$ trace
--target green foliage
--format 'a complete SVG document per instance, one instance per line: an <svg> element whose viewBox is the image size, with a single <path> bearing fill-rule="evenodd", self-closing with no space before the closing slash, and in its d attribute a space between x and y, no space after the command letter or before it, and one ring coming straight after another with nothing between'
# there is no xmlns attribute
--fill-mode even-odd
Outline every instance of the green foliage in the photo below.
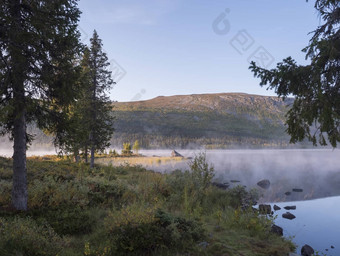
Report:
<svg viewBox="0 0 340 256"><path fill-rule="evenodd" d="M33 219L29 218L22 218L17 217L10 219L0 218L0 255L14 255L12 256L19 255L42 256L49 255L57 255L62 249L66 244L64 240L54 232L54 230L47 224L38 225Z"/></svg>
<svg viewBox="0 0 340 256"><path fill-rule="evenodd" d="M214 176L214 170L213 166L209 166L209 164L206 159L206 153L201 152L193 158L195 159L189 163L189 165L191 172L193 181L196 187L204 191L205 190L210 186L212 179Z"/></svg>
<svg viewBox="0 0 340 256"><path fill-rule="evenodd" d="M286 115L287 132L291 137L291 142L295 143L306 138L315 144L327 145L327 139L334 148L340 140L340 104L339 100L340 96L339 85L340 49L340 39L339 35L340 31L340 6L339 1L331 0L316 0L315 7L324 23L315 30L308 46L301 50L306 53L306 59L309 59L310 64L304 66L297 64L290 56L278 64L275 69L267 70L257 66L253 61L250 67L255 76L261 79L260 86L268 85L268 89L274 89L278 96L284 98L291 95L295 96L295 100L291 108Z"/></svg>
<svg viewBox="0 0 340 256"><path fill-rule="evenodd" d="M1 25L0 42L0 113L0 135L9 134L14 141L14 152L13 157L16 163L13 167L13 174L12 205L19 210L27 210L26 152L27 144L32 141L33 136L27 133L27 124L35 122L40 129L59 134L65 129L61 124L68 112L68 105L75 100L78 87L79 68L75 65L76 57L80 52L81 48L77 26L80 15L80 11L77 6L77 0L44 2L36 0L25 2L14 0L13 1L0 1L0 21Z"/></svg>
<svg viewBox="0 0 340 256"><path fill-rule="evenodd" d="M273 220L252 212L249 207L257 195L241 186L226 191L213 186L209 183L213 172L202 153L192 160L193 170L183 172L179 170L165 174L149 171L140 166L123 165L119 166L97 166L91 169L87 164L80 164L50 156L30 158L28 162L28 176L30 192L30 206L27 212L16 212L9 209L10 188L11 178L7 176L7 170L11 170L12 160L0 158L0 177L7 177L0 183L0 255L16 255L19 249L23 255L54 255L67 256L154 255L218 255L222 252L233 255L240 252L239 243L242 239L244 255L251 255L255 249L258 255L279 255L276 251L285 253L292 250L291 244L279 237L270 233L269 228ZM209 244L206 248L201 246L201 242Z"/></svg>
<svg viewBox="0 0 340 256"><path fill-rule="evenodd" d="M126 255L127 252L131 255L142 255L149 254L158 249L165 249L169 251L182 249L188 249L197 242L204 238L204 232L201 225L196 221L190 220L180 217L176 217L162 210L148 207L146 208L134 205L124 208L120 211L111 213L106 219L106 223L113 246L111 250L113 255Z"/></svg>
<svg viewBox="0 0 340 256"><path fill-rule="evenodd" d="M122 155L131 155L132 153L131 148L131 144L128 142L124 143L123 144Z"/></svg>
<svg viewBox="0 0 340 256"><path fill-rule="evenodd" d="M138 156L138 152L140 149L139 141L137 140L134 142L133 149L135 151L135 155L136 153Z"/></svg>

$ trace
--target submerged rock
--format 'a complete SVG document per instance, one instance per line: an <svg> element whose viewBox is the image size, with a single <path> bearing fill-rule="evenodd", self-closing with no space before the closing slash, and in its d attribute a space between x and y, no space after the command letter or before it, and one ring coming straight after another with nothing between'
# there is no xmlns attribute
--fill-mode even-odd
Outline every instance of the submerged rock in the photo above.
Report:
<svg viewBox="0 0 340 256"><path fill-rule="evenodd" d="M281 217L291 220L295 218L296 218L296 216L288 212L285 213L281 215L283 216Z"/></svg>
<svg viewBox="0 0 340 256"><path fill-rule="evenodd" d="M237 180L230 180L231 183L239 183L241 181Z"/></svg>
<svg viewBox="0 0 340 256"><path fill-rule="evenodd" d="M285 206L284 209L289 210L296 210L296 206Z"/></svg>
<svg viewBox="0 0 340 256"><path fill-rule="evenodd" d="M291 192L285 192L285 196L286 194L287 196L291 195Z"/></svg>
<svg viewBox="0 0 340 256"><path fill-rule="evenodd" d="M262 180L257 183L258 186L264 189L268 189L270 186L270 181L266 179Z"/></svg>
<svg viewBox="0 0 340 256"><path fill-rule="evenodd" d="M332 245L331 248L332 249L336 248Z"/></svg>
<svg viewBox="0 0 340 256"><path fill-rule="evenodd" d="M271 212L271 205L261 204L259 206L259 212L262 214L271 214L272 210Z"/></svg>
<svg viewBox="0 0 340 256"><path fill-rule="evenodd" d="M279 206L275 205L274 204L273 209L276 211L281 210L281 208Z"/></svg>
<svg viewBox="0 0 340 256"><path fill-rule="evenodd" d="M291 190L294 192L303 192L303 189L295 188Z"/></svg>
<svg viewBox="0 0 340 256"><path fill-rule="evenodd" d="M313 253L314 255L314 249L310 246L306 244L301 248L301 255L304 256L312 256Z"/></svg>
<svg viewBox="0 0 340 256"><path fill-rule="evenodd" d="M273 224L271 228L271 232L280 235L278 236L283 236L283 229L280 227L274 224Z"/></svg>

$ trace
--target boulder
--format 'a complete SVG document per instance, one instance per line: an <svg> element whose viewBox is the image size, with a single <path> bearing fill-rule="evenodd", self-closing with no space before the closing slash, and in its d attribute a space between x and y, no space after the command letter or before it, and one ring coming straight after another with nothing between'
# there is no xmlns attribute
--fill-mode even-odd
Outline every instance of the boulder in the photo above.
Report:
<svg viewBox="0 0 340 256"><path fill-rule="evenodd" d="M171 157L184 157L182 155L177 152L178 151L173 150L171 153Z"/></svg>
<svg viewBox="0 0 340 256"><path fill-rule="evenodd" d="M271 209L271 205L261 204L259 206L259 213L264 214L271 214L272 210Z"/></svg>
<svg viewBox="0 0 340 256"><path fill-rule="evenodd" d="M303 192L303 189L295 188L291 190L294 192Z"/></svg>
<svg viewBox="0 0 340 256"><path fill-rule="evenodd" d="M280 227L274 224L273 224L271 228L271 232L280 235L278 236L283 236L283 229Z"/></svg>
<svg viewBox="0 0 340 256"><path fill-rule="evenodd" d="M314 253L314 249L310 246L306 244L301 248L301 255L304 256L312 256Z"/></svg>
<svg viewBox="0 0 340 256"><path fill-rule="evenodd" d="M264 189L268 189L270 186L270 181L266 179L262 180L257 183L258 186Z"/></svg>
<svg viewBox="0 0 340 256"><path fill-rule="evenodd" d="M281 217L291 220L295 218L296 218L295 215L292 214L288 212L285 213L281 215L283 216Z"/></svg>
<svg viewBox="0 0 340 256"><path fill-rule="evenodd" d="M274 204L273 209L276 211L281 210L281 208L279 206L275 205Z"/></svg>
<svg viewBox="0 0 340 256"><path fill-rule="evenodd" d="M285 206L284 209L289 210L296 210L296 206Z"/></svg>
<svg viewBox="0 0 340 256"><path fill-rule="evenodd" d="M332 244L331 248L334 249L335 248Z"/></svg>

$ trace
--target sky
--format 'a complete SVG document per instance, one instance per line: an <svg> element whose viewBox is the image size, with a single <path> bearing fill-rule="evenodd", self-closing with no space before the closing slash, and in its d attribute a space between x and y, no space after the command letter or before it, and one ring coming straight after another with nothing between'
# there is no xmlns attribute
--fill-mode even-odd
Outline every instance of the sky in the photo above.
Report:
<svg viewBox="0 0 340 256"><path fill-rule="evenodd" d="M255 78L249 69L249 61L254 60L262 67L273 68L286 57L291 56L300 64L306 63L305 56L301 50L307 45L310 38L309 32L313 31L321 22L313 5L315 1L292 0L174 0L79 0L79 7L82 13L79 25L83 43L88 44L94 29L98 32L111 65L112 76L117 83L110 92L111 99L119 102L126 101L145 100L160 96L209 93L236 92L264 95L275 95L274 92L259 86L259 79Z"/></svg>

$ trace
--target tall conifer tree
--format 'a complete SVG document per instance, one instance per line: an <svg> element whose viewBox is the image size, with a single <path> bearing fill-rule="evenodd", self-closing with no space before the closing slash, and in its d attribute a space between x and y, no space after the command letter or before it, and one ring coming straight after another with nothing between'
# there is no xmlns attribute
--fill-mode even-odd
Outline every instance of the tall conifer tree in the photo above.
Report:
<svg viewBox="0 0 340 256"><path fill-rule="evenodd" d="M27 123L35 122L40 129L50 129L63 118L65 111L64 106L74 99L77 74L73 61L76 54L80 52L79 34L77 27L80 12L77 6L77 0L52 0L48 1L30 0L1 0L0 5L0 129L2 134L10 134L14 142L12 205L16 210L27 210L27 193L26 152L27 144L32 138L26 131Z"/></svg>

